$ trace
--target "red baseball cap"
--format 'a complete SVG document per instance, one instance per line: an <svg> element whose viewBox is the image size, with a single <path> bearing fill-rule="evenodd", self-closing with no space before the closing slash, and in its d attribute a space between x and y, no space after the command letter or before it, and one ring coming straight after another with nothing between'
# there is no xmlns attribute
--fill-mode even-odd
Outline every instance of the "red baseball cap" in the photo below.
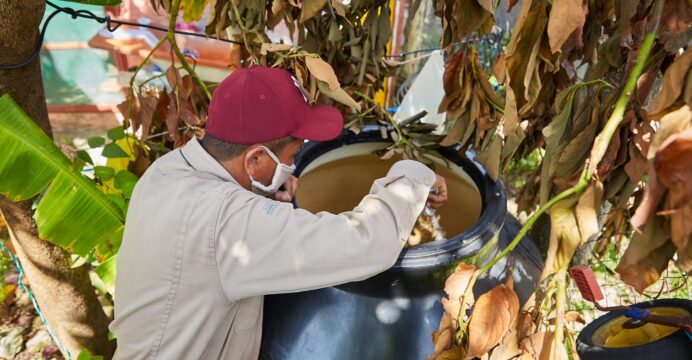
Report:
<svg viewBox="0 0 692 360"><path fill-rule="evenodd" d="M309 105L295 78L287 70L257 66L236 70L219 84L214 92L209 106L207 122L205 127L207 132L217 139L238 144L256 144L275 140L288 136L296 138L317 141L331 140L341 133L343 126L343 119L340 111L330 106L322 105Z"/></svg>

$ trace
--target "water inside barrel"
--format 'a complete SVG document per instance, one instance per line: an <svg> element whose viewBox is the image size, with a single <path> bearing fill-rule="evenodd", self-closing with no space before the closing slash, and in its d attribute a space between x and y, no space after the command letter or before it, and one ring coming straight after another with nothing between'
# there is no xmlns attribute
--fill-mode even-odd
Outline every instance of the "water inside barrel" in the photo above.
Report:
<svg viewBox="0 0 692 360"><path fill-rule="evenodd" d="M368 154L346 157L322 164L300 175L300 184L296 197L299 206L312 212L326 211L336 213L352 210L369 191L374 180L385 176L396 159L382 160L375 155ZM475 223L480 215L482 204L481 197L476 187L453 171L439 164L436 169L437 173L445 178L448 188L448 202L435 212L439 217L439 223L448 236L452 236L460 233ZM435 235L430 217L423 215L419 219L412 235L421 237L416 242L421 243L434 240ZM454 171L462 171L458 168Z"/></svg>

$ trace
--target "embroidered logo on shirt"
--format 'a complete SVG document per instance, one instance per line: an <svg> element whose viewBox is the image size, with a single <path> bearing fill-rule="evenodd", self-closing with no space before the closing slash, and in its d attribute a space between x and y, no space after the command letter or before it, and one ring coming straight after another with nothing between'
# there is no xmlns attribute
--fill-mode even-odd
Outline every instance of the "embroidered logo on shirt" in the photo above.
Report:
<svg viewBox="0 0 692 360"><path fill-rule="evenodd" d="M272 215L275 209L278 207L277 204L276 204L272 202L266 202L263 207L262 209L266 212L267 215Z"/></svg>

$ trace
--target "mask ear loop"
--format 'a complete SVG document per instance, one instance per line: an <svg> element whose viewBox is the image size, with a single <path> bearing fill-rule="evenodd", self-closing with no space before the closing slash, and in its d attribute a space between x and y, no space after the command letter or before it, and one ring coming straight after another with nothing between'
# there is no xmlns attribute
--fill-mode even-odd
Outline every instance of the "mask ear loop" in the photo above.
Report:
<svg viewBox="0 0 692 360"><path fill-rule="evenodd" d="M277 164L282 164L278 158L271 150L266 147L262 145L259 146L259 147L265 150L265 151Z"/></svg>

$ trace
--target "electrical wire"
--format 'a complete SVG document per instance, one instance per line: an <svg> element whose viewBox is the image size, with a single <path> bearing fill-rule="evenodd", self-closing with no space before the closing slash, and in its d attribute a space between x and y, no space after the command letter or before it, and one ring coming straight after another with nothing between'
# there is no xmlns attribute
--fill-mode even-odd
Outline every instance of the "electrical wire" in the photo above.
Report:
<svg viewBox="0 0 692 360"><path fill-rule="evenodd" d="M21 68L32 62L39 54L43 44L46 30L51 20L58 14L62 12L69 15L74 19L81 18L93 20L101 24L106 24L106 29L110 32L114 32L122 25L138 27L167 32L167 28L154 25L143 24L121 20L113 19L109 16L99 16L88 10L77 10L67 7L63 7L56 5L50 1L45 1L49 6L55 9L46 19L43 24L35 46L32 52L23 60L16 64L4 65L0 65L0 70L11 70ZM173 30L176 34L199 37L240 45L244 45L244 42L229 39L225 39L201 33L178 30ZM439 50L439 48L429 48L412 51L385 55L385 57L392 58L404 57L410 55Z"/></svg>
<svg viewBox="0 0 692 360"><path fill-rule="evenodd" d="M6 65L0 65L0 70L11 70L20 68L25 66L32 62L40 52L44 39L46 30L51 20L58 14L62 12L68 14L74 19L81 18L93 20L101 24L106 24L106 29L110 32L114 32L122 25L127 25L136 27L140 27L167 32L167 28L154 25L143 24L113 19L109 16L99 16L88 10L76 10L72 8L58 6L47 0L46 3L55 9L45 20L37 40L37 42L32 52L22 61L16 64ZM243 42L206 35L207 34L178 30L173 30L177 34L207 38L219 41L236 44L243 45Z"/></svg>

